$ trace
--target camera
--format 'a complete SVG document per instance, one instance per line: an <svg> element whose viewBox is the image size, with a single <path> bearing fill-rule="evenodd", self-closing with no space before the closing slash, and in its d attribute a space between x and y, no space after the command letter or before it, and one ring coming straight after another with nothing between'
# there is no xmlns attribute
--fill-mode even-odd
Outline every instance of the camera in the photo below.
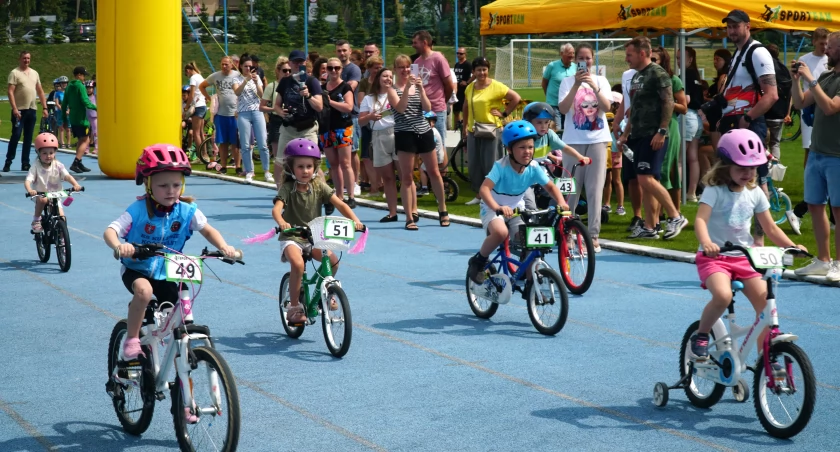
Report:
<svg viewBox="0 0 840 452"><path fill-rule="evenodd" d="M796 61L798 62L794 62L791 67L792 68L792 72L797 73L798 73L799 69L803 63Z"/></svg>
<svg viewBox="0 0 840 452"><path fill-rule="evenodd" d="M287 127L293 124L292 118L298 114L298 108L294 106L287 106L286 109L289 115L285 116L281 116L281 124Z"/></svg>
<svg viewBox="0 0 840 452"><path fill-rule="evenodd" d="M704 114L708 115L711 113L721 113L726 106L727 106L727 102L725 98L722 94L717 94L713 99L701 105L701 109Z"/></svg>

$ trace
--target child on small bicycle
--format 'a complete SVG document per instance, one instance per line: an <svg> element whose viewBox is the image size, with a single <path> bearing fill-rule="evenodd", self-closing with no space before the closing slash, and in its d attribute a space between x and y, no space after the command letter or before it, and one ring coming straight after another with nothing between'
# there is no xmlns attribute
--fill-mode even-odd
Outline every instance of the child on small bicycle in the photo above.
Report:
<svg viewBox="0 0 840 452"><path fill-rule="evenodd" d="M794 244L775 223L769 212L769 202L760 187L756 185L757 167L768 163L763 143L756 134L748 129L732 129L721 136L717 151L720 159L702 180L706 187L701 197L695 222L695 232L700 245L695 259L702 287L711 291L712 298L703 311L698 330L691 340L691 353L696 361L705 361L708 357L709 333L713 325L728 307L732 297L731 282L738 279L744 286L743 293L750 301L759 316L766 306L767 289L759 273L754 270L745 256L719 254L720 247L727 242L745 247L752 247L755 241L750 233L751 219L754 215L763 227L767 235L775 244L786 247L796 246L806 251L803 246ZM766 331L758 335L759 351Z"/></svg>
<svg viewBox="0 0 840 452"><path fill-rule="evenodd" d="M444 173L448 164L448 156L446 150L443 145L443 141L439 133L435 127L437 116L434 112L425 112L424 115L431 127L434 135L438 165L442 175ZM421 189L418 193L418 197L430 194L428 187L429 183L429 179L426 173L426 168L424 163L421 163L420 167Z"/></svg>
<svg viewBox="0 0 840 452"><path fill-rule="evenodd" d="M62 190L62 180L72 184L74 190L78 191L82 189L77 182L69 173L65 166L54 157L58 148L57 138L51 133L41 133L35 139L34 144L38 158L38 163L31 166L24 182L25 189L31 196L35 196L39 192L48 192ZM33 233L42 233L41 215L49 200L42 197L34 198L35 208L31 229ZM64 216L63 210L59 204L59 216Z"/></svg>
<svg viewBox="0 0 840 452"><path fill-rule="evenodd" d="M138 336L146 308L153 295L160 301L176 302L179 296L179 283L166 281L166 267L164 257L160 256L142 260L132 259L135 249L132 243L147 244L162 244L179 253L193 233L197 231L229 258L235 258L235 249L227 244L221 234L207 222L207 218L197 207L192 197L184 197L185 179L192 171L185 152L176 146L164 144L155 144L144 149L137 163L135 180L137 185L145 184L145 195L130 205L120 217L109 225L103 235L107 246L118 252L122 262L122 281L133 297L129 306L127 325L127 337L123 347L123 360L130 361L143 354ZM126 243L121 243L120 238L125 239Z"/></svg>
<svg viewBox="0 0 840 452"><path fill-rule="evenodd" d="M290 141L283 152L286 158L273 208L272 215L279 227L283 230L305 225L320 215L321 204L331 203L343 216L354 221L356 229L362 229L363 225L352 210L334 190L326 184L322 174L318 174L321 158L321 154L317 144L304 138L298 138ZM321 260L323 251L310 248L310 244L302 238L286 236L282 232L279 236L281 256L281 262L288 262L291 266L289 289L291 303L287 309L287 322L293 324L305 322L307 318L299 301L304 265L303 253L311 251L313 258ZM337 271L338 258L330 252L330 257L333 273ZM331 309L338 307L331 304Z"/></svg>
<svg viewBox="0 0 840 452"><path fill-rule="evenodd" d="M549 171L554 171L554 165L558 166L562 165L562 152L572 156L584 165L591 164L591 159L583 156L570 146L563 142L557 134L550 127L551 120L554 120L554 110L549 104L542 102L531 102L525 108L523 114L523 119L531 123L536 131L537 135L534 141L534 160L540 162L548 160L549 166Z"/></svg>
<svg viewBox="0 0 840 452"><path fill-rule="evenodd" d="M483 281L483 270L491 253L508 237L517 241L519 226L524 223L520 217L514 217L513 208L525 208L525 194L533 184L540 184L564 210L568 210L568 205L559 190L549 178L546 172L533 160L534 150L534 141L538 136L536 129L528 121L521 120L508 123L502 131L502 141L509 155L496 161L481 186L478 194L481 198L480 209L481 222L487 235L478 253L469 260L468 277L474 282L480 285Z"/></svg>

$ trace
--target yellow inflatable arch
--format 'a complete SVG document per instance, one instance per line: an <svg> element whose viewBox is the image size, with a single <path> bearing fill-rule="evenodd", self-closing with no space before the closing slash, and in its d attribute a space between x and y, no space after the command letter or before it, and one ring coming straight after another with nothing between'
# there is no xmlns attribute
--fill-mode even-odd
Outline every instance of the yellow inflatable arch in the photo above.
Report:
<svg viewBox="0 0 840 452"><path fill-rule="evenodd" d="M102 171L110 177L121 179L133 179L137 160L143 148L151 144L160 143L180 144L180 94L182 66L181 12L179 2L171 0L120 0L99 2L97 26L97 100L99 128L99 164Z"/></svg>

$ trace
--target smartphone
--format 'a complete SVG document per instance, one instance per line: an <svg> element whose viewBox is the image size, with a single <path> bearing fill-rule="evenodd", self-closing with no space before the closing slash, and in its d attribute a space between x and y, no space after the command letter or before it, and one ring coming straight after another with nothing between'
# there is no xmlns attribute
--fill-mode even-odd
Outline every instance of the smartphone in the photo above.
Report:
<svg viewBox="0 0 840 452"><path fill-rule="evenodd" d="M419 75L420 71L419 70L419 65L417 64L411 64L410 66L411 70L411 74L415 76Z"/></svg>
<svg viewBox="0 0 840 452"><path fill-rule="evenodd" d="M257 72L257 68L255 67L251 67L250 70L251 73L253 73Z"/></svg>
<svg viewBox="0 0 840 452"><path fill-rule="evenodd" d="M577 68L578 72L585 72L587 71L586 62L585 60L579 60L577 63L578 67Z"/></svg>

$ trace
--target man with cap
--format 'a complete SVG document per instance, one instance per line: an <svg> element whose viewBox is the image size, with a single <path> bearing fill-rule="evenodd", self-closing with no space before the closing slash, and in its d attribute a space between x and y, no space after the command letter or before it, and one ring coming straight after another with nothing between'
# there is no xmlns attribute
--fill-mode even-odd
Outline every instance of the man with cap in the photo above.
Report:
<svg viewBox="0 0 840 452"><path fill-rule="evenodd" d="M322 92L321 85L317 78L307 75L305 69L306 54L300 50L293 50L289 55L289 62L292 75L281 79L277 85L277 95L274 105L274 112L283 118L283 124L280 128L280 134L277 147L278 151L274 166L274 172L278 175L282 174L284 157L283 151L290 140L297 138L306 138L314 143L318 143L318 126L317 122L318 114L323 109ZM278 186L281 178L277 176Z"/></svg>
<svg viewBox="0 0 840 452"><path fill-rule="evenodd" d="M77 173L88 172L91 170L84 166L81 160L88 149L90 140L88 131L89 127L87 116L86 109L95 110L98 108L89 100L86 89L84 85L85 78L90 75L83 66L78 66L73 70L74 80L70 82L65 92L64 101L62 104L62 113L65 124L70 124L73 137L77 139L76 156L72 164L69 169ZM69 119L67 113L68 108L70 111Z"/></svg>
<svg viewBox="0 0 840 452"><path fill-rule="evenodd" d="M750 36L750 18L744 11L735 9L731 11L722 21L726 26L727 37L735 44L737 49L733 56L731 66L723 92L727 105L723 110L723 116L718 125L718 131L723 134L730 130L738 128L748 128L757 134L762 142L766 142L768 129L764 116L778 99L777 84L773 59L768 50ZM758 168L758 183L767 194L767 178L770 168L765 165ZM757 224L755 237L758 247L763 245L763 232ZM754 70L752 75L748 69L749 65ZM759 86L755 86L756 79ZM749 57L750 61L745 61Z"/></svg>

